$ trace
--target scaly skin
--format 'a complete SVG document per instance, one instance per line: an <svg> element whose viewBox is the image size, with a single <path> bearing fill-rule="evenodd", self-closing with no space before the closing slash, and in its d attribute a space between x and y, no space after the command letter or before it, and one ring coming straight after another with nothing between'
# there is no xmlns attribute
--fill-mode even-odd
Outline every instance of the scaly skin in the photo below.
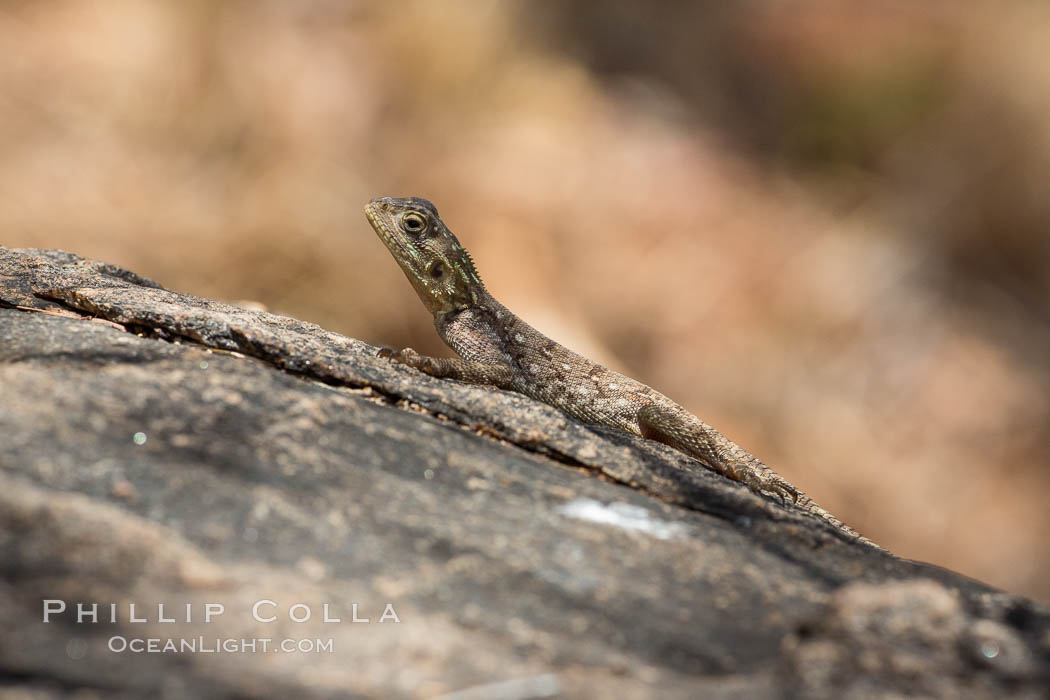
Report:
<svg viewBox="0 0 1050 700"><path fill-rule="evenodd" d="M408 348L398 351L381 350L382 355L435 376L516 391L558 408L582 421L609 426L667 444L758 493L766 493L795 504L825 520L854 539L871 544L739 446L656 390L578 355L535 330L494 299L485 288L471 258L442 220L433 204L423 198L373 198L364 208L369 222L402 269L433 318L438 334L462 359L425 357Z"/></svg>

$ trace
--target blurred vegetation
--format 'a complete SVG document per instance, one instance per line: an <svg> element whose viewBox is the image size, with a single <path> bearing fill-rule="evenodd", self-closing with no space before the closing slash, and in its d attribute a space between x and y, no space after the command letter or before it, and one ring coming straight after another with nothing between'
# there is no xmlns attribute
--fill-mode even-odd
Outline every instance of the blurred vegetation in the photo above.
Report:
<svg viewBox="0 0 1050 700"><path fill-rule="evenodd" d="M233 300L251 300L368 341L446 354L419 302L361 216L362 202L378 194L427 196L472 251L491 290L511 308L561 341L662 389L759 455L841 517L896 552L951 567L1014 591L1050 600L1048 436L1050 432L1050 161L1050 5L1022 1L946 3L820 1L668 2L513 0L490 2L111 0L105 3L43 0L0 4L0 146L0 244L61 248L124 265L178 290Z"/></svg>
<svg viewBox="0 0 1050 700"><path fill-rule="evenodd" d="M794 97L778 149L789 168L806 168L833 180L850 176L851 171L877 172L881 155L904 134L929 122L932 112L943 104L942 75L937 67L913 60L905 60L899 65L881 66L875 74L859 75L852 72L839 73L832 70L802 87Z"/></svg>

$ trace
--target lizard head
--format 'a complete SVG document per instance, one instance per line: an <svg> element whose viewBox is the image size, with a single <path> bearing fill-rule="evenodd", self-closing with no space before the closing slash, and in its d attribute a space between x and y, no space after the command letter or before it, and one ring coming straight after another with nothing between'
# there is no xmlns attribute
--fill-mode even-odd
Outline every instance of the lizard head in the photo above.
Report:
<svg viewBox="0 0 1050 700"><path fill-rule="evenodd" d="M484 288L470 256L440 218L434 205L426 199L412 197L406 198L381 197L373 199L363 208L370 224L400 266L427 309L435 316L465 309L477 305Z"/></svg>

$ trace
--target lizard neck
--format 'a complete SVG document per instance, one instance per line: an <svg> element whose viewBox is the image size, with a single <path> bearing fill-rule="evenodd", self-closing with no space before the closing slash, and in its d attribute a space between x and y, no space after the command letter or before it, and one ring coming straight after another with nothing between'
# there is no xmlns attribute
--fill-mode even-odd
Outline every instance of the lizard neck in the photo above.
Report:
<svg viewBox="0 0 1050 700"><path fill-rule="evenodd" d="M477 319L488 319L505 318L511 313L491 295L483 285L477 285L470 290L471 296L471 304L449 311L433 311L435 325L440 328L464 314Z"/></svg>

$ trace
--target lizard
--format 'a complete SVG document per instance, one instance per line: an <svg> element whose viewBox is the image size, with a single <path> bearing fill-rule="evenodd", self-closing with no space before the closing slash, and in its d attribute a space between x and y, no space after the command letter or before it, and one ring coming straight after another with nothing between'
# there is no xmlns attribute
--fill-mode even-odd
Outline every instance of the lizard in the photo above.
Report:
<svg viewBox="0 0 1050 700"><path fill-rule="evenodd" d="M439 337L460 357L450 358L424 356L409 347L399 350L381 348L379 355L439 378L447 378L519 392L561 410L583 422L611 427L666 444L758 494L765 494L793 504L827 522L850 539L878 547L840 521L759 460L665 395L642 383L581 356L542 334L499 303L485 288L471 256L440 217L434 204L423 198L376 197L363 207L370 225L396 261L432 317Z"/></svg>

